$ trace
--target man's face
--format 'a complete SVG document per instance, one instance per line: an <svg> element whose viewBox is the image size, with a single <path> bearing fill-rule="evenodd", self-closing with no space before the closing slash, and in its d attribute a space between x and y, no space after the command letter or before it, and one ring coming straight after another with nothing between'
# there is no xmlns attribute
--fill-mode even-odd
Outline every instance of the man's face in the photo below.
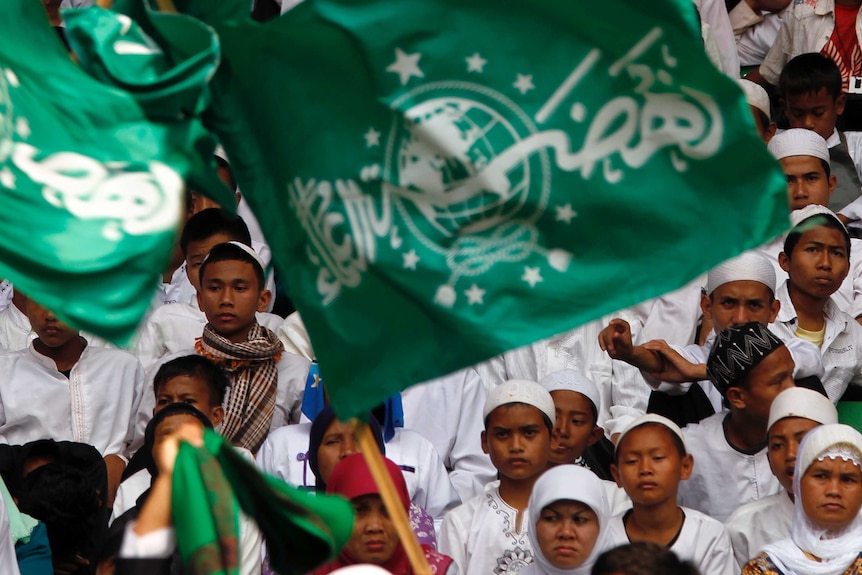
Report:
<svg viewBox="0 0 862 575"><path fill-rule="evenodd" d="M256 321L256 312L265 310L271 296L269 291L260 288L254 266L250 263L238 260L225 260L207 264L200 291L197 295L200 308L205 314L209 323L216 332L235 343L246 341L249 332Z"/></svg>
<svg viewBox="0 0 862 575"><path fill-rule="evenodd" d="M792 288L811 298L819 300L827 299L839 289L849 270L849 258L845 236L839 229L820 225L804 232L793 249L790 257L782 252L779 257L780 266L789 274L789 281Z"/></svg>
<svg viewBox="0 0 862 575"><path fill-rule="evenodd" d="M837 99L833 98L824 86L819 91L802 94L788 95L784 98L784 109L791 128L800 128L812 130L825 139L829 138L835 129L838 116L844 111L845 97L842 93Z"/></svg>
<svg viewBox="0 0 862 575"><path fill-rule="evenodd" d="M786 178L789 205L791 210L797 210L810 205L827 205L832 192L836 185L838 179L833 175L827 177L822 161L814 156L789 156L779 160Z"/></svg>
<svg viewBox="0 0 862 575"><path fill-rule="evenodd" d="M780 308L780 302L774 299L772 292L766 285L760 282L748 280L741 280L726 283L716 288L710 296L704 296L702 300L702 309L705 316L712 319L714 328L717 333L730 326L739 325L753 321L757 321L766 325L774 321Z"/></svg>
<svg viewBox="0 0 862 575"><path fill-rule="evenodd" d="M820 424L812 420L800 417L786 417L774 423L768 431L768 457L770 468L783 487L787 492L792 493L793 489L792 485L797 452L800 442L806 433Z"/></svg>
<svg viewBox="0 0 862 575"><path fill-rule="evenodd" d="M763 421L764 425L769 419L769 410L774 399L781 391L795 386L792 376L794 368L794 363L786 346L781 346L764 358L748 375L748 389L741 387L733 388L738 390L740 403L735 403L736 407L744 409L752 418Z"/></svg>
<svg viewBox="0 0 862 575"><path fill-rule="evenodd" d="M550 434L539 409L530 405L517 403L498 407L489 414L486 431L482 432L483 452L488 453L493 464L503 476L515 480L528 479L544 471L547 466L550 453Z"/></svg>

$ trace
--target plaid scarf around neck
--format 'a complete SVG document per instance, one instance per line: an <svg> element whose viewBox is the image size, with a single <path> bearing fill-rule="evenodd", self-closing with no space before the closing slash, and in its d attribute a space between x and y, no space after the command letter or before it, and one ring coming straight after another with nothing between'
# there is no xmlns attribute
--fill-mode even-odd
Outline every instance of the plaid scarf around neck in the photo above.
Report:
<svg viewBox="0 0 862 575"><path fill-rule="evenodd" d="M209 324L205 326L202 337L196 340L195 348L198 354L210 359L227 372L232 384L220 433L232 443L256 453L268 434L274 411L278 378L277 363L284 349L282 343L272 331L256 323L249 332L248 341L234 343L215 332Z"/></svg>

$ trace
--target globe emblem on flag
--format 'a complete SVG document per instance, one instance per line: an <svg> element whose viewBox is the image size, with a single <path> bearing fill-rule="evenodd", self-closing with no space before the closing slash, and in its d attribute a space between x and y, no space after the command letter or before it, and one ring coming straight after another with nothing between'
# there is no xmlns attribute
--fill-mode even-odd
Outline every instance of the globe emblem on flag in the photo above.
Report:
<svg viewBox="0 0 862 575"><path fill-rule="evenodd" d="M416 235L430 248L441 251L438 243L448 238L482 234L501 223L513 220L531 222L542 213L547 202L550 181L547 154L543 152L530 155L517 154L518 142L536 130L529 119L511 102L483 87L476 87L482 89L468 98L457 96L434 97L411 107L398 118L389 146L387 162L387 181L397 184L391 188L400 212ZM417 224L417 216L432 226Z"/></svg>

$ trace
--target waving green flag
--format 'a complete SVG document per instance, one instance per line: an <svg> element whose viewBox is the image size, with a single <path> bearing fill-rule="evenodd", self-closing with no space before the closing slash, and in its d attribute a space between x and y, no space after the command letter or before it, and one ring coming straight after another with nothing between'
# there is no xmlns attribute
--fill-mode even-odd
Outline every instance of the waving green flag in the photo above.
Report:
<svg viewBox="0 0 862 575"><path fill-rule="evenodd" d="M172 247L183 204L184 178L195 180L203 190L216 186L204 163L214 145L202 127L196 132L185 114L176 113L195 97L186 89L182 105L176 105L173 115L163 112L163 124L152 124L149 115L157 106L147 108L129 92L99 83L74 63L47 22L42 5L31 0L5 0L0 3L0 149L0 223L4 239L0 248L0 276L71 324L119 343L127 342L149 306ZM117 65L122 57L141 60L141 45L118 38L110 46ZM198 99L203 94L206 80L214 71L218 57L215 49L197 87ZM146 65L135 70L139 76L146 77ZM164 92L178 92L165 83L160 86ZM134 32L131 21L125 29Z"/></svg>
<svg viewBox="0 0 862 575"><path fill-rule="evenodd" d="M223 47L223 61L214 81L213 126L224 143L241 186L262 225L291 294L308 328L334 406L341 416L360 413L395 391L553 334L676 288L720 261L775 237L789 225L782 172L759 140L740 90L709 63L702 47L696 14L690 0L608 0L591 11L571 0L536 0L502 5L495 0L309 0L264 26L221 14L215 17L197 0L181 0L176 6L214 25Z"/></svg>

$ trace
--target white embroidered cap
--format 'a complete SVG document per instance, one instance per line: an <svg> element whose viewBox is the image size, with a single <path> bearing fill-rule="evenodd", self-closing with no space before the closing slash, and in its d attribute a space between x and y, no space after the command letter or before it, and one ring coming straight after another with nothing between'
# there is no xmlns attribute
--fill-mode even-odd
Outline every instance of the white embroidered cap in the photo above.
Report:
<svg viewBox="0 0 862 575"><path fill-rule="evenodd" d="M600 395L597 387L588 376L576 370L570 369L566 369L550 373L540 380L540 385L549 392L558 391L573 391L581 394L591 401L597 412L600 407Z"/></svg>
<svg viewBox="0 0 862 575"><path fill-rule="evenodd" d="M826 396L814 390L801 387L793 387L783 391L776 396L770 408L767 429L771 428L775 423L784 418L796 417L808 419L821 424L833 424L838 422L838 414L836 408Z"/></svg>
<svg viewBox="0 0 862 575"><path fill-rule="evenodd" d="M807 219L816 215L823 215L831 218L840 224L846 233L846 226L840 220L835 213L825 206L814 204L809 205L797 210L793 210L790 215L791 225L795 227Z"/></svg>
<svg viewBox="0 0 862 575"><path fill-rule="evenodd" d="M710 295L717 288L727 283L746 280L759 282L765 285L774 293L776 288L776 277L773 264L761 253L750 251L744 253L737 257L726 261L709 271L707 283L707 291Z"/></svg>
<svg viewBox="0 0 862 575"><path fill-rule="evenodd" d="M483 419L487 419L488 415L496 408L511 403L521 403L533 406L540 410L548 417L552 424L555 423L555 407L550 393L538 383L534 381L519 379L513 379L505 382L492 389L487 398L483 411Z"/></svg>
<svg viewBox="0 0 862 575"><path fill-rule="evenodd" d="M647 413L631 421L623 430L617 439L615 450L615 454L621 444L624 437L631 431L643 425L650 423L660 424L667 428L679 438L687 454L688 450L682 432L678 425L669 419L660 415L653 413Z"/></svg>
<svg viewBox="0 0 862 575"><path fill-rule="evenodd" d="M769 97L766 91L763 87L756 83L746 79L741 78L736 81L744 93L748 104L753 107L763 112L767 118L771 118L770 105Z"/></svg>
<svg viewBox="0 0 862 575"><path fill-rule="evenodd" d="M792 156L812 156L823 160L831 165L827 142L814 131L800 128L796 128L783 131L773 137L767 145L768 149L777 160Z"/></svg>

